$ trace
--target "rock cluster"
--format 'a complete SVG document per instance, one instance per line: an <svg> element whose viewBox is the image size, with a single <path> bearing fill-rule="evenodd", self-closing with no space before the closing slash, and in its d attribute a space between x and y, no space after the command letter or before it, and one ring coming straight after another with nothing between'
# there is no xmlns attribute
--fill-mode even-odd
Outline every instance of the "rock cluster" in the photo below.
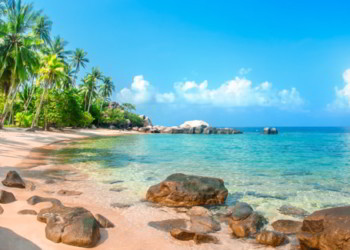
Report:
<svg viewBox="0 0 350 250"><path fill-rule="evenodd" d="M222 179L188 175L177 173L169 176L162 182L149 188L146 195L146 200L166 206L179 207L187 207L205 205L216 205L224 203L228 195L228 191L226 188Z"/></svg>

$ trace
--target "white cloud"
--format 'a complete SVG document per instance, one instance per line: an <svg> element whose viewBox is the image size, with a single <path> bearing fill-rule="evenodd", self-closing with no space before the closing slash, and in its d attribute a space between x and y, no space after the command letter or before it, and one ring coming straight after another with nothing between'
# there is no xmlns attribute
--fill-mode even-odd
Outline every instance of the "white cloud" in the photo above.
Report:
<svg viewBox="0 0 350 250"><path fill-rule="evenodd" d="M345 82L345 84L344 88L340 89L337 88L339 87L335 87L336 97L336 98L332 103L327 106L329 110L333 111L336 110L350 110L350 69L347 69L343 74L343 78Z"/></svg>
<svg viewBox="0 0 350 250"><path fill-rule="evenodd" d="M259 106L263 106L267 107L271 106L275 106L283 108L291 107L291 108L302 105L303 101L298 91L294 88L289 90L285 89L279 91L272 88L272 84L268 82L264 82L256 86L253 86L252 82L244 78L235 77L235 79L228 81L215 89L209 89L207 80L198 84L194 82L181 82L175 84L175 88L178 95L183 98L186 102L194 104L207 104L222 107L238 107Z"/></svg>
<svg viewBox="0 0 350 250"><path fill-rule="evenodd" d="M177 102L184 104L202 104L220 107L245 107L256 106L269 107L274 106L282 109L295 108L300 107L304 102L299 93L295 88L278 90L274 89L271 83L266 82L253 86L252 82L244 78L237 77L224 83L217 88L210 89L208 81L204 81L200 83L193 81L187 81L179 82L174 84L174 92L162 93L157 92L151 84L141 75L134 77L131 87L122 89L117 95L117 100L122 103L129 102L137 105L155 102L157 103L170 104Z"/></svg>
<svg viewBox="0 0 350 250"><path fill-rule="evenodd" d="M252 70L251 68L242 68L239 70L239 74L241 75L245 75L249 74Z"/></svg>

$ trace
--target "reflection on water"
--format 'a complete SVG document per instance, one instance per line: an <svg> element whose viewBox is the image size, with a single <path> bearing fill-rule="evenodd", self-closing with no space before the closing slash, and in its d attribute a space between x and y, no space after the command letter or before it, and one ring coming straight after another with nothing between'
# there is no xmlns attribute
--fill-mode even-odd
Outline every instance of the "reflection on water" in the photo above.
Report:
<svg viewBox="0 0 350 250"><path fill-rule="evenodd" d="M223 178L230 193L227 203L234 203L238 200L247 202L270 217L279 216L277 209L284 204L289 204L301 207L311 212L318 209L337 205L350 203L350 189L349 185L350 175L349 167L350 161L350 134L330 130L330 132L322 131L284 132L277 136L267 136L256 133L248 133L240 135L136 135L107 138L92 139L75 142L68 147L56 152L59 159L73 165L97 181L107 183L120 180L125 182L117 184L133 191L135 202L144 197L148 187L161 181L171 174L177 172Z"/></svg>

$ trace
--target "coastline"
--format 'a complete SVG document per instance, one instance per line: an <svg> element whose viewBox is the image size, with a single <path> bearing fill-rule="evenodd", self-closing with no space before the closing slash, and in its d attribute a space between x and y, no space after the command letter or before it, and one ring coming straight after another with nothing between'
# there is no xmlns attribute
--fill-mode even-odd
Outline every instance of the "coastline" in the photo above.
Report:
<svg viewBox="0 0 350 250"><path fill-rule="evenodd" d="M73 170L70 166L58 165L51 165L49 152L77 140L99 136L118 136L130 134L135 134L135 132L123 132L112 130L78 130L55 133L56 132L41 132L31 133L10 130L0 132L0 154L1 158L0 167L0 178L3 180L8 170L17 170L26 181L34 182L35 190L21 190L2 187L2 189L14 193L18 201L7 205L2 205L5 211L0 217L1 221L1 227L12 230L13 234L1 234L0 239L5 242L1 237L6 237L6 241L14 249L79 249L79 248L61 244L56 244L46 239L45 234L45 224L38 222L35 216L16 214L21 209L33 209L37 211L50 205L46 203L40 203L34 206L29 206L25 200L34 195L57 198L67 206L81 206L89 210L94 214L102 214L114 223L117 227L110 229L101 229L101 239L99 243L94 249L231 249L266 249L246 240L244 241L232 239L228 227L224 226L220 232L215 234L220 240L221 244L217 245L210 244L196 245L192 242L180 242L175 240L167 233L148 226L148 222L172 219L187 219L185 214L178 213L172 208L161 208L153 207L141 202L128 208L111 208L109 204L113 202L112 198L120 193L107 192L106 187L99 187L97 183L90 182L87 177ZM62 175L63 180L52 184L46 184L47 177L56 171L67 171L68 175ZM57 196L57 190L63 189L81 191L83 195L77 196ZM27 240L31 241L35 245L29 248ZM289 249L288 245L279 249Z"/></svg>

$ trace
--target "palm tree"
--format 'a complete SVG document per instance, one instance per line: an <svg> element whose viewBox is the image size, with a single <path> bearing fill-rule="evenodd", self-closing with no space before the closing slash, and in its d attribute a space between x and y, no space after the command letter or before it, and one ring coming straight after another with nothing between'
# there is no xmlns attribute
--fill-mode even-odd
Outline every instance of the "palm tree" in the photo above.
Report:
<svg viewBox="0 0 350 250"><path fill-rule="evenodd" d="M50 45L51 43L51 37L50 35L52 27L52 21L46 16L39 16L36 21L35 25L33 27L33 34L44 41L46 43L44 44Z"/></svg>
<svg viewBox="0 0 350 250"><path fill-rule="evenodd" d="M65 50L65 47L69 44L64 39L59 36L58 36L54 38L55 39L51 42L50 46L44 49L44 54L50 55L55 54L57 55L57 59L58 57L63 63L68 64L67 62L68 60L68 56L73 52Z"/></svg>
<svg viewBox="0 0 350 250"><path fill-rule="evenodd" d="M98 81L103 79L103 76L99 68L94 67L93 69L92 67L92 72L87 76L86 83L89 87L90 92L89 93L89 98L88 107L87 111L90 112L90 108L92 103L92 99L93 95L96 95L97 91L97 87Z"/></svg>
<svg viewBox="0 0 350 250"><path fill-rule="evenodd" d="M87 54L89 54L82 49L78 49L78 47L74 52L72 58L72 62L73 66L75 69L75 81L77 78L77 74L79 73L80 69L80 67L85 68L87 63L89 63L89 59L87 58ZM75 82L74 83L75 85Z"/></svg>
<svg viewBox="0 0 350 250"><path fill-rule="evenodd" d="M2 128L10 107L16 95L18 88L18 84L22 81L28 79L29 74L33 73L38 63L37 49L40 44L36 37L31 36L27 33L32 27L35 21L41 13L33 10L33 4L28 4L22 5L21 0L12 0L4 3L4 13L6 13L5 17L3 17L3 23L0 27L0 78L2 83L6 82L9 85L8 94L4 107L0 124L0 128ZM7 80L2 77L9 77Z"/></svg>
<svg viewBox="0 0 350 250"><path fill-rule="evenodd" d="M42 85L43 89L44 89L40 99L40 102L37 108L35 116L32 123L32 130L36 125L37 127L39 117L43 103L45 97L48 90L49 89L56 85L60 86L61 82L66 78L65 69L65 65L62 61L56 54L51 54L53 55L48 55L43 58L42 61L41 67L39 71L38 83Z"/></svg>
<svg viewBox="0 0 350 250"><path fill-rule="evenodd" d="M105 101L109 99L109 98L112 94L115 89L115 87L111 77L104 77L103 79L103 83L100 87L100 94L103 100L101 103L100 111L102 111L102 108Z"/></svg>

